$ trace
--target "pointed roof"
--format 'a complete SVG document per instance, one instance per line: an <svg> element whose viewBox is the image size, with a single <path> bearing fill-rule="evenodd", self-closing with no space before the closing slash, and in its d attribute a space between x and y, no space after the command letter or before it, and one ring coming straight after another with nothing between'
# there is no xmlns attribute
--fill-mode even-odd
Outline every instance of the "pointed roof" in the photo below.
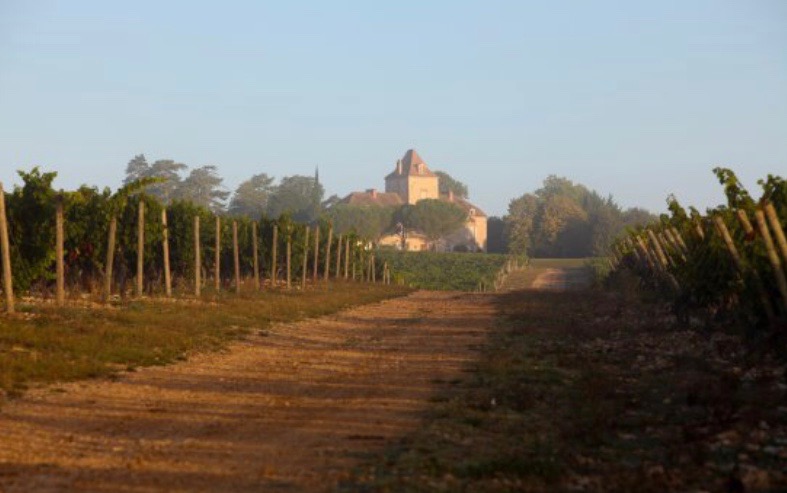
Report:
<svg viewBox="0 0 787 493"><path fill-rule="evenodd" d="M427 166L426 163L414 149L408 149L401 160L397 164L397 168L385 178L386 179L397 176L403 176L414 175L430 177L437 177Z"/></svg>

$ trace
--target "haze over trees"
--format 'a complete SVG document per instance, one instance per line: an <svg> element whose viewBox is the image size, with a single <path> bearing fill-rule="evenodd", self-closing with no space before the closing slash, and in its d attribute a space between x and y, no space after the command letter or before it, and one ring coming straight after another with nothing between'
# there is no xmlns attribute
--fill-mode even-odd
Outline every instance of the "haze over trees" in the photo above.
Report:
<svg viewBox="0 0 787 493"><path fill-rule="evenodd" d="M606 255L608 249L616 237L628 227L643 225L656 220L655 216L639 208L622 209L611 197L604 197L582 185L573 183L570 179L550 175L544 181L541 188L532 193L527 193L512 200L509 205L508 213L504 218L508 250L512 253L540 257L582 257Z"/></svg>
<svg viewBox="0 0 787 493"><path fill-rule="evenodd" d="M311 223L321 218L331 221L338 233L355 232L373 242L396 230L399 224L409 231L420 231L431 241L435 241L461 228L467 218L465 210L453 203L435 199L421 201L414 205L354 205L343 203L336 194L325 200L325 191L317 176L294 175L282 177L279 181L265 173L259 173L242 182L232 193L226 188L216 166L209 165L191 169L185 164L169 159L156 160L151 165L141 153L131 159L126 168L125 185L141 179L158 180L146 186L145 193L168 205L175 200L190 202L215 212L259 218L264 216L275 219L285 216L290 220L301 223ZM507 215L502 218L489 217L488 251L540 257L571 257L604 256L611 244L626 228L639 226L657 220L653 214L638 208L623 209L610 197L606 197L566 178L549 175L538 190L515 198L510 201ZM444 171L435 171L440 180L440 195L466 199L469 195L468 186Z"/></svg>
<svg viewBox="0 0 787 493"><path fill-rule="evenodd" d="M189 170L187 165L169 159L156 161L152 164L148 163L144 155L140 154L131 159L126 168L125 185L129 184L141 179L158 179L155 183L146 186L144 192L166 205L175 200L185 201L207 208L215 213L227 213L257 218L263 214L274 219L286 214L297 222L312 222L321 215L324 190L317 177L296 175L283 177L277 185L274 178L262 173L253 176L239 185L233 194L226 189L215 165L207 165Z"/></svg>

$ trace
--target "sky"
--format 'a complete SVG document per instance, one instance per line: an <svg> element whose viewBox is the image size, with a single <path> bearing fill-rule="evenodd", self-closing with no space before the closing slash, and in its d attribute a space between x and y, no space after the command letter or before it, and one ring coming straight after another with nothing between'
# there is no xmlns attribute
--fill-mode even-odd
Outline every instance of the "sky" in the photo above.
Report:
<svg viewBox="0 0 787 493"><path fill-rule="evenodd" d="M21 183L15 171L36 166L59 173L55 186L69 190L83 184L119 187L130 158L144 153L149 162L170 158L193 167L216 165L229 191L254 174L313 175L316 167L329 194L384 187L384 179L407 149L415 148L431 168L445 171L469 186L471 201L491 215L504 215L510 200L538 188L547 175L561 175L612 197L623 206L663 212L670 192L683 203L703 209L724 202L721 189L710 170L716 166L731 167L756 196L757 180L771 174L787 175L787 1L736 1L460 1L168 1L0 0L0 179L7 190Z"/></svg>

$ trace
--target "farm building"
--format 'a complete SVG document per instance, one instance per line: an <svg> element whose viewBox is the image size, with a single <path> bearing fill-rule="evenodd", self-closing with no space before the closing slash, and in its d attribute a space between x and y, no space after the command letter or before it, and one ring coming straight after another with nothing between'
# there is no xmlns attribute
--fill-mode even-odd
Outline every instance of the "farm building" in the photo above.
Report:
<svg viewBox="0 0 787 493"><path fill-rule="evenodd" d="M467 219L463 228L458 231L439 240L433 248L443 251L485 251L487 239L487 216L482 210L463 198L456 197L451 193L442 196L439 191L439 177L429 169L426 163L415 150L409 149L401 159L397 161L395 169L385 177L385 192L380 192L375 189L369 189L364 192L352 192L340 202L355 205L400 206L406 204L414 204L423 199L438 199L454 203L466 211ZM407 250L416 251L429 249L429 243L424 235L416 231L405 231L405 246ZM380 239L381 244L402 248L402 237L400 232L394 231Z"/></svg>

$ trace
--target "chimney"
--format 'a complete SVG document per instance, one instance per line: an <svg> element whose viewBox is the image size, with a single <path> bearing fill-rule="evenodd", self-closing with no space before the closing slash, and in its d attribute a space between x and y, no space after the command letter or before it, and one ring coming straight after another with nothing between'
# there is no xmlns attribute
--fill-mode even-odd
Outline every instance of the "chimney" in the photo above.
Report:
<svg viewBox="0 0 787 493"><path fill-rule="evenodd" d="M401 160L397 160L396 170L397 174L401 175L402 173L402 169Z"/></svg>
<svg viewBox="0 0 787 493"><path fill-rule="evenodd" d="M368 193L370 194L372 199L377 199L377 190L372 188L373 189L368 189L367 192Z"/></svg>

